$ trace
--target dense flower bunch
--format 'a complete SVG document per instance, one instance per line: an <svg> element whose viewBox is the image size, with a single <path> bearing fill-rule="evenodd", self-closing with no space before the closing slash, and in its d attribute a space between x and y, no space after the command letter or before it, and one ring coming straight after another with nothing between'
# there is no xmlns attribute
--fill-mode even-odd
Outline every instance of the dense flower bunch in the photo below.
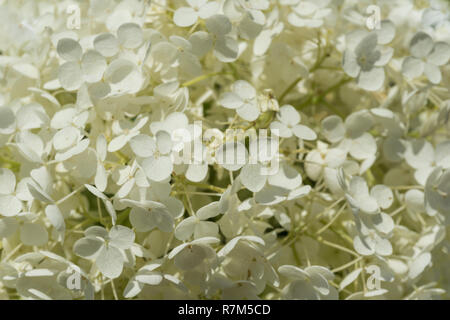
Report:
<svg viewBox="0 0 450 320"><path fill-rule="evenodd" d="M27 1L1 0L0 5L0 235L0 299L412 299L449 298L450 287L450 122L450 3L446 1L292 0L152 0Z"/></svg>

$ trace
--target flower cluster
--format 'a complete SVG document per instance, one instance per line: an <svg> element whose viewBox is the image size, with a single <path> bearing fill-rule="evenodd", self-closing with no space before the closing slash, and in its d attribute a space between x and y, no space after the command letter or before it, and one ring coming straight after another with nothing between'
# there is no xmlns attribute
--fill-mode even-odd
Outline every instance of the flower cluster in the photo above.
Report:
<svg viewBox="0 0 450 320"><path fill-rule="evenodd" d="M442 0L363 1L345 0L157 0L21 1L0 1L0 264L0 299L431 299L450 298L450 200L450 2Z"/></svg>

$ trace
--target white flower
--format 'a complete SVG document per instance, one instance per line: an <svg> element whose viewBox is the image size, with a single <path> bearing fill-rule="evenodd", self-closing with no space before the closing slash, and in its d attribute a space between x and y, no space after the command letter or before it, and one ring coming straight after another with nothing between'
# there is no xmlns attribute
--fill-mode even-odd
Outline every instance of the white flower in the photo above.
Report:
<svg viewBox="0 0 450 320"><path fill-rule="evenodd" d="M415 169L414 176L418 183L424 186L428 177L435 167L441 167L445 169L450 167L450 141L445 141L438 144L434 150L433 146L428 141L422 139L418 140L407 141L406 148L404 155L406 163Z"/></svg>
<svg viewBox="0 0 450 320"><path fill-rule="evenodd" d="M174 218L167 209L163 206L149 209L136 206L131 209L130 216L130 222L137 232L147 232L157 228L162 231L167 232L172 232L174 228Z"/></svg>
<svg viewBox="0 0 450 320"><path fill-rule="evenodd" d="M115 226L108 232L105 228L94 226L85 230L85 237L78 240L74 245L74 252L81 257L88 259L94 260L97 267L103 275L109 278L118 278L122 272L125 259L125 251L131 248L135 238L134 232L128 228L123 226Z"/></svg>
<svg viewBox="0 0 450 320"><path fill-rule="evenodd" d="M0 168L0 214L4 216L9 217L17 215L22 209L22 204L21 200L17 198L15 194L16 184L16 178L14 174L11 170L4 168Z"/></svg>
<svg viewBox="0 0 450 320"><path fill-rule="evenodd" d="M186 0L190 7L181 7L176 10L173 17L174 22L177 26L184 27L188 27L196 23L199 18L206 19L213 15L217 13L219 9L219 5L216 1L200 0Z"/></svg>
<svg viewBox="0 0 450 320"><path fill-rule="evenodd" d="M337 299L337 291L328 283L334 279L334 274L326 268L321 266L310 266L304 269L304 270L298 267L290 265L283 265L278 268L278 272L289 279L290 283L283 289L283 296L287 299L312 300L333 300Z"/></svg>
<svg viewBox="0 0 450 320"><path fill-rule="evenodd" d="M84 53L79 43L71 38L65 38L58 41L57 50L58 53L61 58L67 61L60 66L58 73L58 78L63 88L69 91L78 90L84 82L93 83L97 82L101 80L106 69L107 65L105 58L98 52L94 50L89 50Z"/></svg>
<svg viewBox="0 0 450 320"><path fill-rule="evenodd" d="M354 175L351 179L348 187L346 196L350 203L357 208L362 212L368 214L375 214L379 213L381 209L386 209L390 207L394 201L393 194L390 188L384 185L377 185L371 188L370 193L366 181L362 178Z"/></svg>
<svg viewBox="0 0 450 320"><path fill-rule="evenodd" d="M113 125L113 129L118 135L111 140L108 145L108 152L114 152L119 150L123 148L131 139L139 134L140 130L148 121L148 117L141 117L134 122L128 121L127 120L115 121Z"/></svg>
<svg viewBox="0 0 450 320"><path fill-rule="evenodd" d="M410 51L412 55L404 60L402 66L402 70L405 76L409 78L415 78L420 77L424 72L431 83L436 84L440 83L442 78L441 72L438 66L442 66L446 64L450 58L450 45L445 42L438 42L434 43L432 38L427 34L423 32L419 32L411 39L410 46Z"/></svg>
<svg viewBox="0 0 450 320"><path fill-rule="evenodd" d="M174 262L177 267L183 270L189 270L194 268L201 264L206 260L211 260L216 258L216 253L210 246L211 244L215 244L219 242L218 238L210 237L203 237L187 243L184 243L176 247L169 253L168 258L170 259L174 259Z"/></svg>
<svg viewBox="0 0 450 320"><path fill-rule="evenodd" d="M394 227L394 223L391 217L384 213L380 213L375 216L356 218L358 234L354 237L353 244L356 251L360 254L366 256L374 255L387 256L391 255L393 251L392 246L386 235L390 233Z"/></svg>
<svg viewBox="0 0 450 320"><path fill-rule="evenodd" d="M159 182L164 180L168 178L172 172L173 168L173 164L171 156L172 146L172 141L169 133L161 130L157 132L155 136L155 140L148 140L148 145L145 146L145 150L150 154L142 161L142 167L145 173L149 179L155 181Z"/></svg>
<svg viewBox="0 0 450 320"><path fill-rule="evenodd" d="M439 213L449 216L450 212L450 170L437 167L431 173L426 181L425 188L425 208L427 213L431 216L433 216Z"/></svg>
<svg viewBox="0 0 450 320"><path fill-rule="evenodd" d="M312 0L296 0L291 4L292 12L288 16L288 20L290 24L296 27L300 27L317 28L322 26L326 18L332 13L332 9L328 7L331 1L329 0L314 1Z"/></svg>
<svg viewBox="0 0 450 320"><path fill-rule="evenodd" d="M306 126L299 124L301 118L298 112L290 105L283 105L277 114L278 121L273 121L270 125L271 130L275 130L274 133L284 138L289 138L294 135L301 139L308 140L315 140L317 137L316 133L311 129Z"/></svg>
<svg viewBox="0 0 450 320"><path fill-rule="evenodd" d="M210 17L206 20L206 27L208 31L212 33L213 37L214 47L214 53L218 60L225 62L232 62L236 60L238 56L239 52L239 46L237 41L230 34L232 30L232 25L229 19L224 15L217 14Z"/></svg>
<svg viewBox="0 0 450 320"><path fill-rule="evenodd" d="M373 116L366 110L362 110L351 114L351 115L346 118L344 123L340 117L334 115L326 117L322 122L323 133L327 140L333 143L338 143L337 147L346 153L348 152L353 158L362 162L360 169L361 174L367 170L372 165L376 158L377 148L376 139L366 131L371 129L374 123Z"/></svg>
<svg viewBox="0 0 450 320"><path fill-rule="evenodd" d="M194 239L197 239L205 237L214 237L218 238L219 228L216 223L211 221L206 221L209 219L215 217L220 214L219 202L215 201L201 208L192 216L185 219L176 226L175 232L175 236L180 240L185 241L189 239L194 235Z"/></svg>
<svg viewBox="0 0 450 320"><path fill-rule="evenodd" d="M343 56L343 68L347 75L357 79L357 84L363 89L370 91L375 91L381 89L385 80L385 74L383 66L387 64L393 55L393 49L389 47L385 47L379 46L391 42L395 34L395 28L392 22L386 20L381 23L381 29L376 31L368 32L364 31L356 31L349 34L346 39L347 47Z"/></svg>
<svg viewBox="0 0 450 320"><path fill-rule="evenodd" d="M242 118L248 121L253 121L257 119L260 115L260 111L259 107L257 103L256 91L247 81L239 80L234 82L231 88L232 92L226 92L220 97L219 104L226 108L236 110L237 114Z"/></svg>

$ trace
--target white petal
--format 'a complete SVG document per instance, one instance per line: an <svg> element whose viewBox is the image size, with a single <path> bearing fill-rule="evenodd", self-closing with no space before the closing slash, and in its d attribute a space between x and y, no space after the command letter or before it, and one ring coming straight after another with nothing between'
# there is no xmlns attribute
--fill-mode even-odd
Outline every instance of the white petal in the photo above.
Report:
<svg viewBox="0 0 450 320"><path fill-rule="evenodd" d="M259 117L260 113L260 111L257 104L256 105L256 101L248 103L244 103L241 107L236 110L238 115L245 120L250 121L254 121Z"/></svg>
<svg viewBox="0 0 450 320"><path fill-rule="evenodd" d="M354 196L358 195L359 196L365 196L363 197L369 196L369 192L368 187L366 181L362 178L357 176L353 176L351 180L349 186L349 193Z"/></svg>
<svg viewBox="0 0 450 320"><path fill-rule="evenodd" d="M134 232L130 229L124 226L118 225L112 227L109 233L110 240L110 244L120 249L129 249L134 242L135 236Z"/></svg>
<svg viewBox="0 0 450 320"><path fill-rule="evenodd" d="M425 211L424 204L424 193L421 191L414 189L410 190L408 190L405 194L405 203L408 209L412 211L414 213L418 214L421 212Z"/></svg>
<svg viewBox="0 0 450 320"><path fill-rule="evenodd" d="M221 145L218 149L216 153L216 159L217 163L226 169L231 171L235 171L239 169L247 163L248 154L247 150L243 144L239 142L226 142L225 144Z"/></svg>
<svg viewBox="0 0 450 320"><path fill-rule="evenodd" d="M65 225L64 218L61 212L57 206L55 205L48 205L45 210L45 213L47 217L56 230L61 232L65 230Z"/></svg>
<svg viewBox="0 0 450 320"><path fill-rule="evenodd" d="M109 64L105 72L104 78L119 92L124 93L134 93L140 90L141 86L143 82L143 77L136 64L128 60L124 59L116 59Z"/></svg>
<svg viewBox="0 0 450 320"><path fill-rule="evenodd" d="M86 81L91 83L100 81L101 80L106 69L107 65L105 58L101 54L94 50L89 50L82 56L81 66L84 77Z"/></svg>
<svg viewBox="0 0 450 320"><path fill-rule="evenodd" d="M76 241L73 248L74 253L81 257L88 259L89 259L96 255L100 250L103 247L104 243L102 240L95 238L90 238L85 237L87 238L82 238Z"/></svg>
<svg viewBox="0 0 450 320"><path fill-rule="evenodd" d="M236 94L232 92L227 92L223 94L222 94L218 102L220 105L226 108L231 109L235 109L241 106L242 106L243 102L241 98Z"/></svg>
<svg viewBox="0 0 450 320"><path fill-rule="evenodd" d="M292 131L298 138L309 141L317 139L317 135L313 130L306 126L298 124L299 125L295 125L292 129Z"/></svg>
<svg viewBox="0 0 450 320"><path fill-rule="evenodd" d="M59 56L68 61L75 61L80 60L82 53L82 49L79 43L76 41L72 39L68 38L63 38L58 41L57 48L57 52Z"/></svg>
<svg viewBox="0 0 450 320"><path fill-rule="evenodd" d="M197 245L193 245L186 247L175 256L174 262L177 267L184 270L189 270L194 268L198 265L201 264L206 257L206 253L204 248Z"/></svg>
<svg viewBox="0 0 450 320"><path fill-rule="evenodd" d="M130 145L134 153L138 156L144 158L149 157L153 155L156 149L156 144L154 140L149 136L147 135L141 134L134 137L130 140Z"/></svg>
<svg viewBox="0 0 450 320"><path fill-rule="evenodd" d="M199 182L203 180L206 176L208 172L208 164L206 163L204 164L190 164L185 174L186 178L190 181L195 182Z"/></svg>
<svg viewBox="0 0 450 320"><path fill-rule="evenodd" d="M279 169L276 174L268 176L268 180L269 184L290 190L293 190L299 187L302 183L302 178L299 172L292 167L284 163Z"/></svg>
<svg viewBox="0 0 450 320"><path fill-rule="evenodd" d="M7 216L14 216L18 214L22 209L22 202L14 196L12 195L0 195L0 215Z"/></svg>
<svg viewBox="0 0 450 320"><path fill-rule="evenodd" d="M167 132L163 130L161 130L157 132L156 137L156 142L157 148L161 154L168 154L172 149L173 144L171 139L171 135Z"/></svg>
<svg viewBox="0 0 450 320"><path fill-rule="evenodd" d="M344 52L342 65L344 70L346 74L353 78L357 77L361 70L361 67L359 66L357 62L357 58L355 54L349 50L347 50Z"/></svg>
<svg viewBox="0 0 450 320"><path fill-rule="evenodd" d="M113 35L110 33L104 33L97 36L94 40L94 46L95 50L105 57L111 57L117 54L119 50L119 42L117 38Z"/></svg>
<svg viewBox="0 0 450 320"><path fill-rule="evenodd" d="M122 45L123 47L132 49L136 48L141 45L141 44L143 40L143 35L142 30L139 25L138 25L134 23L125 23L120 26L117 31L117 36L119 41Z"/></svg>
<svg viewBox="0 0 450 320"><path fill-rule="evenodd" d="M112 246L103 246L96 260L96 264L101 273L108 278L113 279L119 277L122 272L123 268L124 258L120 250Z"/></svg>
<svg viewBox="0 0 450 320"><path fill-rule="evenodd" d="M164 232L168 233L173 231L174 226L174 222L172 217L169 212L165 209L157 208L153 209L152 209L150 218L151 218L153 224L157 226L157 228Z"/></svg>
<svg viewBox="0 0 450 320"><path fill-rule="evenodd" d="M73 91L74 90L79 89L83 81L81 69L79 63L74 61L70 61L63 64L59 67L58 74L58 78L63 88L69 91Z"/></svg>
<svg viewBox="0 0 450 320"><path fill-rule="evenodd" d="M46 229L43 225L39 223L35 223L25 222L22 226L20 232L20 239L24 245L35 246L40 246L46 244L48 241L48 234Z"/></svg>
<svg viewBox="0 0 450 320"><path fill-rule="evenodd" d="M364 132L369 131L372 127L374 123L373 117L369 111L365 110L354 112L348 116L345 120L345 126L347 130L347 134L352 138L356 138L363 134Z"/></svg>
<svg viewBox="0 0 450 320"><path fill-rule="evenodd" d="M282 202L287 199L286 198L286 190L285 188L275 187L277 186L266 185L263 189L255 194L255 202L262 205L266 205L269 206L277 204Z"/></svg>
<svg viewBox="0 0 450 320"><path fill-rule="evenodd" d="M328 295L330 291L328 282L322 275L318 273L314 273L308 272L309 276L310 274L310 279L311 283L318 292L323 295Z"/></svg>
<svg viewBox="0 0 450 320"><path fill-rule="evenodd" d="M418 32L411 40L410 45L410 49L411 53L414 57L421 58L425 57L432 51L433 47L433 41L431 37L427 34L423 32Z"/></svg>
<svg viewBox="0 0 450 320"><path fill-rule="evenodd" d="M19 225L16 219L12 217L8 217L4 218L0 218L0 239L2 238L6 238L14 234L17 230L19 226Z"/></svg>
<svg viewBox="0 0 450 320"><path fill-rule="evenodd" d="M206 220L213 217L217 216L219 213L219 202L215 201L201 208L196 212L196 216L201 220Z"/></svg>
<svg viewBox="0 0 450 320"><path fill-rule="evenodd" d="M362 271L362 268L359 268L355 270L346 275L344 279L341 282L339 286L339 290L342 290L350 284L354 282L358 277Z"/></svg>
<svg viewBox="0 0 450 320"><path fill-rule="evenodd" d="M10 170L6 168L0 168L0 194L5 194L5 195L13 193L15 189L16 183L16 178L13 172Z"/></svg>
<svg viewBox="0 0 450 320"><path fill-rule="evenodd" d="M289 265L283 265L278 268L278 272L282 275L289 278L289 279L296 280L305 280L309 278L309 275L305 271L298 267Z"/></svg>
<svg viewBox="0 0 450 320"><path fill-rule="evenodd" d="M124 290L123 296L127 299L130 299L138 295L142 290L144 286L144 284L142 284L136 280L135 279L131 279L128 283Z"/></svg>
<svg viewBox="0 0 450 320"><path fill-rule="evenodd" d="M227 63L235 61L237 59L239 52L239 43L233 38L229 36L224 36L216 40L216 42L214 50L215 55L219 61Z"/></svg>
<svg viewBox="0 0 450 320"><path fill-rule="evenodd" d="M108 199L103 193L93 186L88 184L83 185L94 195L99 198L103 200L107 200Z"/></svg>
<svg viewBox="0 0 450 320"><path fill-rule="evenodd" d="M199 31L192 34L189 39L192 45L192 51L195 55L199 57L199 58L202 57L211 49L212 45L212 40L210 36L207 32L201 31Z"/></svg>
<svg viewBox="0 0 450 320"><path fill-rule="evenodd" d="M355 159L360 160L366 159L376 154L377 149L377 145L375 140L372 135L368 133L364 133L359 137L353 140L352 140L349 152Z"/></svg>
<svg viewBox="0 0 450 320"><path fill-rule="evenodd" d="M382 212L382 213L374 215L371 216L372 223L373 223L377 231L378 231L384 234L389 234L394 228L394 222L392 218L387 214Z"/></svg>
<svg viewBox="0 0 450 320"><path fill-rule="evenodd" d="M375 198L378 204L381 208L385 209L389 208L392 204L394 199L392 191L390 188L384 185L375 185L371 190L370 195L374 198Z"/></svg>
<svg viewBox="0 0 450 320"><path fill-rule="evenodd" d="M293 126L297 125L300 121L300 116L298 112L293 106L289 105L285 105L280 108L278 115L280 121L285 124L289 126Z"/></svg>
<svg viewBox="0 0 450 320"><path fill-rule="evenodd" d="M408 57L406 58L405 58L402 64L402 73L408 78L413 79L418 77L422 75L424 70L425 65L422 60L418 59L414 57Z"/></svg>
<svg viewBox="0 0 450 320"><path fill-rule="evenodd" d="M382 256L387 256L391 255L393 251L392 246L389 240L388 239L384 239L380 237L377 239L376 248L376 253Z"/></svg>
<svg viewBox="0 0 450 320"><path fill-rule="evenodd" d="M171 158L166 156L161 156L157 158L153 157L147 158L143 161L142 166L148 178L152 180L157 182L162 181L169 177L173 170L173 164Z"/></svg>
<svg viewBox="0 0 450 320"><path fill-rule="evenodd" d="M264 187L267 180L267 176L262 174L262 166L258 164L247 164L242 168L239 176L242 184L248 189L253 192L258 192Z"/></svg>
<svg viewBox="0 0 450 320"><path fill-rule="evenodd" d="M107 174L105 169L103 165L99 163L98 165L97 163L97 168L95 178L95 185L99 191L104 192L107 186Z"/></svg>
<svg viewBox="0 0 450 320"><path fill-rule="evenodd" d="M112 139L108 145L108 152L115 152L121 149L127 144L130 139L130 136L123 134Z"/></svg>
<svg viewBox="0 0 450 320"><path fill-rule="evenodd" d="M376 29L375 32L377 33L378 39L378 44L387 44L393 40L395 35L395 26L393 22L389 20L382 20L380 24L381 29Z"/></svg>
<svg viewBox="0 0 450 320"><path fill-rule="evenodd" d="M102 240L97 238L99 237L104 239L108 238L108 232L104 227L98 226L90 226L92 227L88 227L84 232L85 236L91 238L96 238L101 241Z"/></svg>
<svg viewBox="0 0 450 320"><path fill-rule="evenodd" d="M383 69L378 67L376 67L368 71L366 71L362 70L359 75L357 81L358 85L363 89L370 91L375 91L379 90L383 86L385 78L385 73Z"/></svg>
<svg viewBox="0 0 450 320"><path fill-rule="evenodd" d="M288 138L292 137L292 130L289 128L283 123L279 121L272 121L270 125L271 133L283 138Z"/></svg>
<svg viewBox="0 0 450 320"><path fill-rule="evenodd" d="M431 83L435 84L439 84L441 82L442 76L441 72L438 66L434 65L430 63L425 63L424 70L425 75L427 76Z"/></svg>
<svg viewBox="0 0 450 320"><path fill-rule="evenodd" d="M219 3L215 1L210 1L201 6L198 12L199 15L202 19L206 19L210 17L218 12L220 8Z"/></svg>
<svg viewBox="0 0 450 320"><path fill-rule="evenodd" d="M68 149L70 147L75 146L78 141L80 137L80 133L78 129L74 127L70 126L60 130L54 135L53 140L53 145L55 149L59 151Z"/></svg>
<svg viewBox="0 0 450 320"><path fill-rule="evenodd" d="M412 280L418 277L430 263L431 261L431 254L428 252L424 252L417 256L414 260L410 262L409 271L409 276Z"/></svg>
<svg viewBox="0 0 450 320"><path fill-rule="evenodd" d="M201 221L196 225L194 233L194 238L196 239L200 239L206 237L218 237L219 229L218 225L214 222L208 221Z"/></svg>
<svg viewBox="0 0 450 320"><path fill-rule="evenodd" d="M435 159L434 154L434 149L432 145L427 141L423 139L415 140L410 142L407 146L405 154L405 159L407 163L412 167L416 169L430 166Z"/></svg>
<svg viewBox="0 0 450 320"><path fill-rule="evenodd" d="M197 21L198 17L197 13L192 8L186 7L181 7L176 10L173 17L174 21L174 23L178 26L183 27L187 27L192 25Z"/></svg>
<svg viewBox="0 0 450 320"><path fill-rule="evenodd" d="M144 209L140 208L132 208L130 214L129 218L132 226L136 229L137 232L146 232L151 230L156 227L150 217L151 213L148 211Z"/></svg>
<svg viewBox="0 0 450 320"><path fill-rule="evenodd" d="M341 118L335 115L333 115L326 117L322 122L322 127L323 133L327 139L328 140L333 143L339 141L344 137L345 133L346 130L343 122Z"/></svg>
<svg viewBox="0 0 450 320"><path fill-rule="evenodd" d="M149 285L156 285L160 284L163 279L162 275L156 272L152 273L144 274L140 274L136 275L136 280L142 283Z"/></svg>
<svg viewBox="0 0 450 320"><path fill-rule="evenodd" d="M230 20L224 15L215 15L211 17L206 20L206 28L211 32L218 36L227 34L231 31L232 27Z"/></svg>
<svg viewBox="0 0 450 320"><path fill-rule="evenodd" d="M27 185L30 193L33 197L33 198L42 202L50 203L54 202L50 196L36 184L28 183Z"/></svg>
<svg viewBox="0 0 450 320"><path fill-rule="evenodd" d="M14 112L8 107L0 107L0 134L10 134L14 132L16 125L16 118Z"/></svg>
<svg viewBox="0 0 450 320"><path fill-rule="evenodd" d="M253 99L256 95L256 91L252 85L246 81L242 80L237 80L239 81L234 82L232 86L232 91L236 94L243 100L248 100Z"/></svg>
<svg viewBox="0 0 450 320"><path fill-rule="evenodd" d="M183 220L179 223L175 229L175 237L181 241L185 241L189 239L193 234L195 229L196 224L198 223L198 219L195 217L190 217Z"/></svg>
<svg viewBox="0 0 450 320"><path fill-rule="evenodd" d="M372 255L375 251L376 250L367 243L368 242L363 241L361 237L360 236L356 236L354 239L354 243L353 244L356 251L360 254L366 256Z"/></svg>
<svg viewBox="0 0 450 320"><path fill-rule="evenodd" d="M450 45L445 42L436 42L434 46L433 51L428 55L427 60L428 62L438 66L446 65L450 58Z"/></svg>

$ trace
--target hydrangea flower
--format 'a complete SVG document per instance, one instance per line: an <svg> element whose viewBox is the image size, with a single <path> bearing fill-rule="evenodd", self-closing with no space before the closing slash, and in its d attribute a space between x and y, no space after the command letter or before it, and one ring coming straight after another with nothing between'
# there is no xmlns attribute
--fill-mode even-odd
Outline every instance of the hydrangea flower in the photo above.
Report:
<svg viewBox="0 0 450 320"><path fill-rule="evenodd" d="M290 265L284 265L279 267L278 272L292 281L283 289L283 293L287 299L314 300L332 300L336 299L337 291L328 282L334 279L333 273L321 266L310 266L304 269L304 270L298 267Z"/></svg>
<svg viewBox="0 0 450 320"><path fill-rule="evenodd" d="M95 260L96 265L102 274L109 278L117 278L122 272L125 259L125 250L129 250L134 242L135 236L133 231L123 226L114 226L108 233L104 228L96 226L88 228L85 232L85 237L78 240L74 245L74 252L81 257Z"/></svg>
<svg viewBox="0 0 450 320"><path fill-rule="evenodd" d="M184 27L188 27L192 25L197 22L198 18L206 19L218 12L219 7L218 3L214 1L200 0L186 0L189 6L190 7L181 7L176 10L174 14L174 22L177 26Z"/></svg>
<svg viewBox="0 0 450 320"><path fill-rule="evenodd" d="M357 79L357 85L366 90L371 91L375 91L380 89L384 83L385 79L385 73L383 68L389 61L393 54L393 48L381 46L390 43L395 35L395 27L393 23L389 21L383 21L381 24L381 29L376 31L368 32L364 30L355 32L348 34L346 39L347 47L343 56L343 68L347 75Z"/></svg>
<svg viewBox="0 0 450 320"><path fill-rule="evenodd" d="M436 84L440 83L442 76L439 67L445 65L450 58L450 45L445 42L438 42L434 43L432 38L426 33L422 32L417 32L411 40L410 45L410 51L412 55L404 59L402 66L402 72L409 78L415 78L419 77L424 73L430 81L431 83Z"/></svg>

